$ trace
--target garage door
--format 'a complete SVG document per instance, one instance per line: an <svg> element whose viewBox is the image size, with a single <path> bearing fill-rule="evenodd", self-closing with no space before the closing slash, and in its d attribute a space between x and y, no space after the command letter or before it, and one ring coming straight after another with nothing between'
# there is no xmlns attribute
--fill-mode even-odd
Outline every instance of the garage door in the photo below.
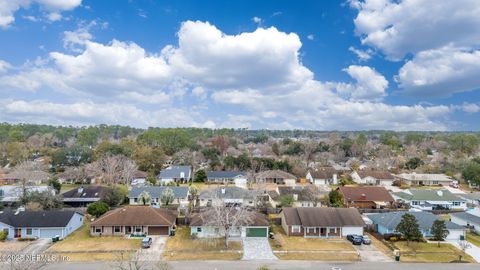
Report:
<svg viewBox="0 0 480 270"><path fill-rule="evenodd" d="M267 228L247 228L246 235L248 237L266 237L267 235Z"/></svg>
<svg viewBox="0 0 480 270"><path fill-rule="evenodd" d="M168 235L168 226L149 226L148 229L148 234L151 235Z"/></svg>
<svg viewBox="0 0 480 270"><path fill-rule="evenodd" d="M57 236L55 235L60 235L58 236L62 237L62 233L61 229L49 229L43 228L39 230L41 231L40 232L39 237L42 238L51 238Z"/></svg>

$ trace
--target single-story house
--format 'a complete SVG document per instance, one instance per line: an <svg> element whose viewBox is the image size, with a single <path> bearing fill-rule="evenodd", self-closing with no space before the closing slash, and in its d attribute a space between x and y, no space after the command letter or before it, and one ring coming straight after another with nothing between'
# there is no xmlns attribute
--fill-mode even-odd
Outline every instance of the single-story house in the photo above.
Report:
<svg viewBox="0 0 480 270"><path fill-rule="evenodd" d="M208 171L207 174L207 182L210 183L234 184L241 187L246 187L248 178L246 173L242 171Z"/></svg>
<svg viewBox="0 0 480 270"><path fill-rule="evenodd" d="M410 207L415 208L422 210L451 209L462 210L467 210L466 200L465 200L445 189L438 190L426 189L408 189L400 192L396 192L392 194L395 200L401 203L408 204Z"/></svg>
<svg viewBox="0 0 480 270"><path fill-rule="evenodd" d="M148 173L143 171L137 170L136 170L130 183L131 186L143 186L146 184L146 180L148 176Z"/></svg>
<svg viewBox="0 0 480 270"><path fill-rule="evenodd" d="M229 238L262 237L268 237L269 233L269 222L263 214L258 213L254 213L254 217L251 222L246 222L240 226L237 226L229 229ZM225 231L224 227L212 225L206 225L204 218L201 214L195 214L191 216L189 225L191 229L191 235L194 235L200 238L211 237L220 237L225 235Z"/></svg>
<svg viewBox="0 0 480 270"><path fill-rule="evenodd" d="M163 170L162 169L158 177L159 179L162 184L167 184L171 182L178 182L182 183L191 181L192 179L192 170L191 166L171 166L167 168Z"/></svg>
<svg viewBox="0 0 480 270"><path fill-rule="evenodd" d="M84 186L74 189L68 191L62 194L63 198L63 203L70 206L75 207L86 207L88 204L99 201L102 198L112 189L104 186L94 185L88 186Z"/></svg>
<svg viewBox="0 0 480 270"><path fill-rule="evenodd" d="M189 202L188 198L189 194L189 187L161 186L145 186L143 187L133 187L129 192L129 205L143 205L143 201L140 199L140 195L144 192L148 194L150 199L145 202L146 205L161 205L161 200L163 192L167 189L172 189L174 196L174 202L171 204L177 204L183 207L187 207Z"/></svg>
<svg viewBox="0 0 480 270"><path fill-rule="evenodd" d="M338 184L338 173L336 169L332 167L318 167L320 168L309 169L306 175L306 179L312 184L319 185L325 185Z"/></svg>
<svg viewBox="0 0 480 270"><path fill-rule="evenodd" d="M468 202L466 203L472 204L478 206L480 205L480 192L473 192L471 193L460 193L456 195L460 197L460 198L464 199Z"/></svg>
<svg viewBox="0 0 480 270"><path fill-rule="evenodd" d="M93 236L120 236L134 234L161 235L169 235L174 228L176 223L177 213L176 211L160 208L154 208L150 206L132 206L128 207L119 208L109 211L94 221L90 225L90 234Z"/></svg>
<svg viewBox="0 0 480 270"><path fill-rule="evenodd" d="M351 208L338 208L316 207L302 207L298 208L284 208L280 214L282 227L287 235L292 236L302 236L306 238L323 238L344 237L351 234L363 235L363 231L365 223L357 209Z"/></svg>
<svg viewBox="0 0 480 270"><path fill-rule="evenodd" d="M342 196L344 206L348 207L363 208L371 208L375 209L380 208L390 208L394 207L395 201L386 188L381 186L342 186L337 189Z"/></svg>
<svg viewBox="0 0 480 270"><path fill-rule="evenodd" d="M316 207L321 206L320 200L326 195L328 194L328 191L320 189L315 186L311 185L312 186L278 186L276 190L271 190L267 192L269 197L269 201L273 207L277 207L285 196L292 196L294 201L292 207Z"/></svg>
<svg viewBox="0 0 480 270"><path fill-rule="evenodd" d="M376 225L376 229L379 234L383 235L389 233L395 233L397 225L399 224L404 214L408 213L414 215L418 223L423 236L427 238L432 236L431 232L431 228L434 222L439 219L437 216L429 212L414 212L396 211L398 212L393 212L374 214L368 214L367 217ZM447 229L449 233L446 240L460 240L460 236L465 234L466 231L465 228L449 221L445 221Z"/></svg>
<svg viewBox="0 0 480 270"><path fill-rule="evenodd" d="M297 179L298 178L293 175L287 172L280 170L266 170L268 171L263 171L256 174L255 178L257 182L266 183L284 184L289 185L295 185Z"/></svg>
<svg viewBox="0 0 480 270"><path fill-rule="evenodd" d="M392 185L394 180L394 176L389 172L387 171L371 170L361 170L357 171L352 171L351 176L353 181L359 184L375 185L384 186L390 186Z"/></svg>
<svg viewBox="0 0 480 270"><path fill-rule="evenodd" d="M22 186L18 185L12 185L8 186L0 186L0 201L4 204L11 204L19 202L23 194L23 190ZM47 192L45 191L51 192L52 196L55 195L55 191L49 186L26 186L26 189L27 193L36 192Z"/></svg>
<svg viewBox="0 0 480 270"><path fill-rule="evenodd" d="M200 207L209 206L216 204L222 203L228 206L234 205L243 206L255 206L255 200L259 194L257 192L238 187L232 186L223 186L215 188L200 191L199 196Z"/></svg>
<svg viewBox="0 0 480 270"><path fill-rule="evenodd" d="M452 222L461 226L464 226L470 228L476 232L480 234L480 216L474 215L470 213L466 212L458 212L460 213L455 213L451 214L451 222Z"/></svg>
<svg viewBox="0 0 480 270"><path fill-rule="evenodd" d="M444 174L425 174L413 172L411 173L404 173L396 175L396 179L401 181L409 185L423 185L428 186L437 185L448 186L452 184L455 180L452 178Z"/></svg>
<svg viewBox="0 0 480 270"><path fill-rule="evenodd" d="M27 211L19 209L15 211L9 210L0 212L0 230L8 232L7 239L20 238L52 238L58 235L62 239L80 227L84 221L84 217L81 213L74 211L51 210L47 211Z"/></svg>

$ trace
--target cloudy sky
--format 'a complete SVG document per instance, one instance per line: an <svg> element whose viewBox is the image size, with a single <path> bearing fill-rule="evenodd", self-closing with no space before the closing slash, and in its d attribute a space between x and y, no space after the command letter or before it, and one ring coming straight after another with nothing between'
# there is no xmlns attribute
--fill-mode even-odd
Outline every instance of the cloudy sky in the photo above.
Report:
<svg viewBox="0 0 480 270"><path fill-rule="evenodd" d="M478 0L432 1L425 0L307 1L239 1L69 0L0 0L0 122L66 125L120 124L138 127L174 127L245 128L340 130L386 129L391 130L480 130L480 5Z"/></svg>

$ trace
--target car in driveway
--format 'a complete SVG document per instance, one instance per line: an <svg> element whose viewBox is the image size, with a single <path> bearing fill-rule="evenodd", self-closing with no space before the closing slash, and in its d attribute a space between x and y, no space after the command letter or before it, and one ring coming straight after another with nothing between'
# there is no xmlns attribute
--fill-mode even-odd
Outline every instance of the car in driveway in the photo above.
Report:
<svg viewBox="0 0 480 270"><path fill-rule="evenodd" d="M150 237L145 237L144 239L143 237L141 244L142 248L150 248L150 247L152 243L152 238Z"/></svg>
<svg viewBox="0 0 480 270"><path fill-rule="evenodd" d="M362 236L362 243L366 245L370 245L371 243L371 239L367 236Z"/></svg>
<svg viewBox="0 0 480 270"><path fill-rule="evenodd" d="M347 235L347 240L348 240L354 245L361 245L363 241L362 236L353 234L349 235Z"/></svg>

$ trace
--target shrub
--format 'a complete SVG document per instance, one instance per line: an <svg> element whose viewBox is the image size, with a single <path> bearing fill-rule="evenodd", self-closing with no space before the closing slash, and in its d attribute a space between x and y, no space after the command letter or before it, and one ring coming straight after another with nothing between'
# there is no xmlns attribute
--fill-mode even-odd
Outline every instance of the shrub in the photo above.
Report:
<svg viewBox="0 0 480 270"><path fill-rule="evenodd" d="M108 211L109 210L109 206L105 203L100 201L90 204L87 208L87 213L95 217L98 217L102 215Z"/></svg>
<svg viewBox="0 0 480 270"><path fill-rule="evenodd" d="M34 241L38 238L30 237L25 237L21 238L17 238L18 241Z"/></svg>
<svg viewBox="0 0 480 270"><path fill-rule="evenodd" d="M0 241L5 241L8 235L8 232L4 231L0 231Z"/></svg>

